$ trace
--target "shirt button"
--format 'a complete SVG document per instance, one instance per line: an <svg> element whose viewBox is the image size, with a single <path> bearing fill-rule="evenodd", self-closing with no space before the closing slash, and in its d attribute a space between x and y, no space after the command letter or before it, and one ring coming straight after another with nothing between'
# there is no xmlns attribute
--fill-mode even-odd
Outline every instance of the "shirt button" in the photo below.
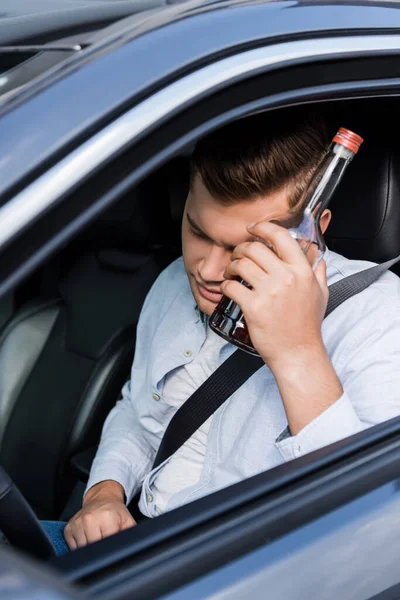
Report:
<svg viewBox="0 0 400 600"><path fill-rule="evenodd" d="M184 353L186 357L190 357L192 355L192 351L190 349L186 349L184 352Z"/></svg>
<svg viewBox="0 0 400 600"><path fill-rule="evenodd" d="M150 494L148 494L147 496L147 500L150 504L153 500L153 496Z"/></svg>
<svg viewBox="0 0 400 600"><path fill-rule="evenodd" d="M153 395L153 399L156 401L159 401L160 400L160 396L158 394L154 393Z"/></svg>

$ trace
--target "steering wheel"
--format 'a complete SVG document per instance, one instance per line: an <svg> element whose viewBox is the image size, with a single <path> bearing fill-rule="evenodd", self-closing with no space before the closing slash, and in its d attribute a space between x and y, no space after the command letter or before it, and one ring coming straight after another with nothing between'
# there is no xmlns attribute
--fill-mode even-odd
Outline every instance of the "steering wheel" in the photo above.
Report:
<svg viewBox="0 0 400 600"><path fill-rule="evenodd" d="M0 528L11 545L37 558L44 559L48 559L56 555L55 550L50 540L29 504L2 467L0 465Z"/></svg>

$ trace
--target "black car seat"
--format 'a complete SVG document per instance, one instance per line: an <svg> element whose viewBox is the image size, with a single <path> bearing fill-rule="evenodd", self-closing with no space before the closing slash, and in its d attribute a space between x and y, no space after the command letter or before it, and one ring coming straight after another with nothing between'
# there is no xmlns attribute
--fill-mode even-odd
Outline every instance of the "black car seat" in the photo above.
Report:
<svg viewBox="0 0 400 600"><path fill-rule="evenodd" d="M69 466L69 457L81 449L97 443L105 417L118 398L122 386L128 377L134 350L136 324L145 296L159 273L176 255L176 250L165 243L170 221L168 200L163 189L152 180L144 183L124 198L77 241L70 252L69 267L59 282L57 296L29 303L17 312L0 336L0 462L28 500L40 518L56 518L75 481Z"/></svg>
<svg viewBox="0 0 400 600"><path fill-rule="evenodd" d="M367 260L380 263L400 255L400 152L371 137L367 139L359 155L350 166L331 204L332 220L327 232L326 239L329 248L349 258ZM394 272L399 272L399 264L393 267Z"/></svg>

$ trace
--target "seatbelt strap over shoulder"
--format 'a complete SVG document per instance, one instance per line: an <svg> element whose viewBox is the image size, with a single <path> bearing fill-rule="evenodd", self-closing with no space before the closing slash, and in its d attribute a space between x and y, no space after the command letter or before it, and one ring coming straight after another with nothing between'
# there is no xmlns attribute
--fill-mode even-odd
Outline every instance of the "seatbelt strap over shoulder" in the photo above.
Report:
<svg viewBox="0 0 400 600"><path fill-rule="evenodd" d="M326 317L341 304L351 297L359 293L368 287L400 260L400 255L398 257L358 272L344 278L329 286L329 298L325 316Z"/></svg>
<svg viewBox="0 0 400 600"><path fill-rule="evenodd" d="M171 420L163 436L153 467L156 468L179 449L224 402L248 379L265 364L262 359L238 349L203 383L177 411ZM329 286L329 299L325 315L326 318L341 304L353 296L363 291L400 260L400 255L397 258L364 270L344 278Z"/></svg>

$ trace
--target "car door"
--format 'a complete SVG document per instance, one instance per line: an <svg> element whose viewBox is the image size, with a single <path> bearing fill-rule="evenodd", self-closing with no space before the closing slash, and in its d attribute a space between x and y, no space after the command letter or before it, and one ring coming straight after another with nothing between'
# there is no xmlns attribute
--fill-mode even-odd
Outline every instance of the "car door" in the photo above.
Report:
<svg viewBox="0 0 400 600"><path fill-rule="evenodd" d="M79 592L68 585L63 584L60 579L43 566L34 563L27 558L18 556L8 551L6 547L0 547L0 597L10 600L30 600L38 598L42 600L79 600L82 596Z"/></svg>
<svg viewBox="0 0 400 600"><path fill-rule="evenodd" d="M64 113L64 101L57 107L52 103L100 71L113 63L122 70L126 65L126 47L93 62L70 73L3 115L0 124L13 140L20 140L16 127L18 114L27 124L27 162L22 169L18 142L9 145L9 169L3 182L0 216L0 294L6 293L128 189L207 131L235 117L259 110L324 99L359 97L365 94L400 94L399 52L400 30L381 31L362 36L344 30L338 35L293 36L256 44L254 36L249 44L199 65L196 60L179 74L177 61L170 80L160 78L143 94L130 90L131 102L121 95L119 104L111 92L97 104L96 123L88 127L85 110L94 90L86 91L78 128L70 129L77 114ZM399 583L396 546L399 508L400 420L396 419L218 492L140 526L51 561L50 565L64 580L82 585L89 595L100 598L238 598L249 592L256 597L283 598L333 597L372 598ZM43 116L51 106L44 140L39 140L32 117L38 109ZM139 37L129 48L138 60L143 39ZM182 41L191 27L182 20ZM36 155L30 135L37 141ZM207 19L220 19L209 13ZM156 69L149 74L156 79Z"/></svg>

